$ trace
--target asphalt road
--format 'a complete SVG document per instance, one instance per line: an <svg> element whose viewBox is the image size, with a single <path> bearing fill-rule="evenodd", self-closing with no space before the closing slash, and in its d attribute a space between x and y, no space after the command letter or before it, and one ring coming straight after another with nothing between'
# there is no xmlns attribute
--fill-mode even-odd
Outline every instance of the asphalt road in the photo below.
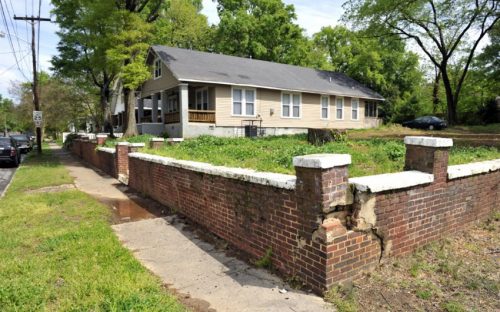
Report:
<svg viewBox="0 0 500 312"><path fill-rule="evenodd" d="M0 162L0 196L4 194L5 189L11 180L13 176L15 171L17 168L14 167L9 163ZM24 159L25 155L22 155L22 159Z"/></svg>

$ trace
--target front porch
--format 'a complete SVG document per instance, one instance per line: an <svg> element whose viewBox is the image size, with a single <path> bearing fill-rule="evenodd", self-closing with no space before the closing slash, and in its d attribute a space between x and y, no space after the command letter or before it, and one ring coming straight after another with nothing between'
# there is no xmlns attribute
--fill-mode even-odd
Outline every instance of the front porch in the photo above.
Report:
<svg viewBox="0 0 500 312"><path fill-rule="evenodd" d="M139 133L143 133L160 134L164 132L169 132L169 136L178 136L182 137L185 130L189 123L215 124L216 120L215 115L215 88L207 85L199 84L181 84L173 88L159 91L149 95L142 95L137 101L137 124Z"/></svg>

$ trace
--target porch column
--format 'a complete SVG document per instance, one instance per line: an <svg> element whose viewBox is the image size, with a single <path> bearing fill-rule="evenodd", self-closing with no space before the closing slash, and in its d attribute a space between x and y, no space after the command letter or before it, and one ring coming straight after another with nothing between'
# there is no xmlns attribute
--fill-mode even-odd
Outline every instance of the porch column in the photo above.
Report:
<svg viewBox="0 0 500 312"><path fill-rule="evenodd" d="M152 121L153 123L157 123L158 118L158 103L159 93L154 93L152 97Z"/></svg>
<svg viewBox="0 0 500 312"><path fill-rule="evenodd" d="M144 115L144 102L143 98L139 98L138 100L137 98L138 114L138 119L137 123L142 123L142 121L141 121Z"/></svg>
<svg viewBox="0 0 500 312"><path fill-rule="evenodd" d="M165 124L165 115L167 112L167 108L168 92L165 90L163 90L161 96L161 119L163 124Z"/></svg>
<svg viewBox="0 0 500 312"><path fill-rule="evenodd" d="M187 133L187 131L189 119L189 107L188 98L189 100L188 93L188 84L180 84L179 87L179 105L180 117L181 127L180 136L184 138Z"/></svg>

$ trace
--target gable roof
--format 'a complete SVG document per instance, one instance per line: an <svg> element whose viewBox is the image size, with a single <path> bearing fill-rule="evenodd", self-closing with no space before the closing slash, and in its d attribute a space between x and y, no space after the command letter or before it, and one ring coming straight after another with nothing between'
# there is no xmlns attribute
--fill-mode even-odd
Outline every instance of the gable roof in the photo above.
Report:
<svg viewBox="0 0 500 312"><path fill-rule="evenodd" d="M150 48L165 64L179 81L212 83L247 86L292 91L327 94L378 100L385 100L381 95L342 73L318 70L309 68L258 60L170 47L155 45Z"/></svg>

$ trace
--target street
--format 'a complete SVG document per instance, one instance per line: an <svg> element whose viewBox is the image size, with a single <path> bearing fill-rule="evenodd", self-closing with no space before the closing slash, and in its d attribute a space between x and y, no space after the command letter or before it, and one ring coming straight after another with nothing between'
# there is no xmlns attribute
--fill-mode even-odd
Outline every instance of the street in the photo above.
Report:
<svg viewBox="0 0 500 312"><path fill-rule="evenodd" d="M5 190L5 189L10 182L17 168L13 167L12 166L11 164L2 162L1 164L0 162L0 196L2 196ZM22 155L21 160L21 161L24 159L25 155Z"/></svg>

